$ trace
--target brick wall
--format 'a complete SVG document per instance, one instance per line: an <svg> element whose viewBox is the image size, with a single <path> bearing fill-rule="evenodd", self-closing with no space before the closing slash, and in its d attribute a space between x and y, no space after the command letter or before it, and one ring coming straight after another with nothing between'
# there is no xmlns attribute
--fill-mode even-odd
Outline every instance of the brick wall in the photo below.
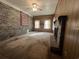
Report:
<svg viewBox="0 0 79 59"><path fill-rule="evenodd" d="M17 35L21 35L27 33L27 29L31 30L32 28L32 17L29 16L27 17L29 22L28 25L23 26L19 23L21 23L20 20L21 20L20 17L21 19L20 15L20 11L17 10L11 7L0 2L0 40L4 40Z"/></svg>

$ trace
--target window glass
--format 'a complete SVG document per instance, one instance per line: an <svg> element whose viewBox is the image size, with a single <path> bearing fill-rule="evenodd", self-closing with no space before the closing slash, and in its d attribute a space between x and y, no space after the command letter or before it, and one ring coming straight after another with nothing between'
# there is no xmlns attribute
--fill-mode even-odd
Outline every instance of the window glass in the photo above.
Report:
<svg viewBox="0 0 79 59"><path fill-rule="evenodd" d="M45 20L44 23L44 29L50 29L51 27L51 21L49 20Z"/></svg>
<svg viewBox="0 0 79 59"><path fill-rule="evenodd" d="M39 20L35 20L35 28L40 28L40 21Z"/></svg>

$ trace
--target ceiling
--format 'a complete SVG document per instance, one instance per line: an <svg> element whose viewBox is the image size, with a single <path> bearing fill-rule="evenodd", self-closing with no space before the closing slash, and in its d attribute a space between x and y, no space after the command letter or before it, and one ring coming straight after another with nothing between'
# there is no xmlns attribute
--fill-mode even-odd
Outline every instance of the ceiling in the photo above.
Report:
<svg viewBox="0 0 79 59"><path fill-rule="evenodd" d="M45 15L47 15L54 14L55 10L58 0L0 0L2 2L6 4L11 6L12 7L24 12L31 16ZM39 6L39 8L42 9L35 12L32 11L32 3L37 3Z"/></svg>

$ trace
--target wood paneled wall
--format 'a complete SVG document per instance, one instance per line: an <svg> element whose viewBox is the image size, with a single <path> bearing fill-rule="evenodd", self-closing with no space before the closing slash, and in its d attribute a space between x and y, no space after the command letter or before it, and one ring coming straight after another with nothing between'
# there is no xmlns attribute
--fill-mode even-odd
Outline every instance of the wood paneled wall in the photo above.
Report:
<svg viewBox="0 0 79 59"><path fill-rule="evenodd" d="M66 29L65 38L64 43L64 47L63 51L64 59L79 59L79 0L59 0L56 10L55 14L56 20L59 16L63 15L67 15L68 17L68 19Z"/></svg>
<svg viewBox="0 0 79 59"><path fill-rule="evenodd" d="M43 32L41 31L46 32L52 32L52 23L54 15L45 15L41 16L34 16L33 19L33 30L36 31L40 31ZM51 28L49 29L44 29L44 20L50 20L51 22ZM39 29L35 29L34 26L34 24L35 20L40 20L41 24L40 23L40 28Z"/></svg>

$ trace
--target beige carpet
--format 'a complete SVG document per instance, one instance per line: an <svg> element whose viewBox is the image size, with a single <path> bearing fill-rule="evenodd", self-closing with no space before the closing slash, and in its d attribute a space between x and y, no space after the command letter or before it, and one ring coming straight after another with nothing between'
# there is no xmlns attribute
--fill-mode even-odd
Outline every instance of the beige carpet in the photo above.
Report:
<svg viewBox="0 0 79 59"><path fill-rule="evenodd" d="M46 35L48 36L42 38L42 36L46 34L46 33L40 36L41 35L34 35L36 36L30 35L31 36L26 35L20 36L16 38L12 38L8 40L4 41L6 42L1 42L0 45L0 59L49 59L49 56L50 52L49 54L50 46L50 35Z"/></svg>

